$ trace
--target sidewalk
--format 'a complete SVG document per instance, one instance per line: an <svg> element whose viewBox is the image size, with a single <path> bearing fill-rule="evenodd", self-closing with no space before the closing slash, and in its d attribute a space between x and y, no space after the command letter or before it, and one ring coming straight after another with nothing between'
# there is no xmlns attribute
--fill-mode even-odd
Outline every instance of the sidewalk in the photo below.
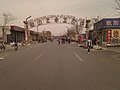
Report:
<svg viewBox="0 0 120 90"><path fill-rule="evenodd" d="M113 51L119 53L120 53L120 47L107 47L107 50Z"/></svg>
<svg viewBox="0 0 120 90"><path fill-rule="evenodd" d="M5 53L5 52L14 50L14 47L13 47L9 45L4 46L7 48L5 50L1 49L3 50L0 49L0 55L1 53Z"/></svg>
<svg viewBox="0 0 120 90"><path fill-rule="evenodd" d="M96 45L93 47L95 50L107 50L115 52L120 53L120 46L118 47L104 47Z"/></svg>
<svg viewBox="0 0 120 90"><path fill-rule="evenodd" d="M10 45L8 45L7 43L6 48L5 50L1 49L3 50L0 49L0 54L3 53L10 51L14 51L14 46ZM18 48L19 49L30 46L38 44L36 43L30 43L32 44L23 45L25 46L19 45Z"/></svg>
<svg viewBox="0 0 120 90"><path fill-rule="evenodd" d="M15 51L14 47L11 45L5 45L6 49L5 50L1 49L3 50L0 49L0 54L5 53L9 51ZM19 46L19 48L23 47L25 46Z"/></svg>

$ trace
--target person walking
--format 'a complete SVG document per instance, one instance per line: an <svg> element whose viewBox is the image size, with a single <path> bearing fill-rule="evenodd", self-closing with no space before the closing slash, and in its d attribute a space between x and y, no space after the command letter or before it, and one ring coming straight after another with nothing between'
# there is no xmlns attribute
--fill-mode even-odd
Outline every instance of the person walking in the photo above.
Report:
<svg viewBox="0 0 120 90"><path fill-rule="evenodd" d="M18 44L19 43L15 42L14 47L15 51L19 50L18 49Z"/></svg>
<svg viewBox="0 0 120 90"><path fill-rule="evenodd" d="M70 37L68 37L68 42L70 45L71 42Z"/></svg>
<svg viewBox="0 0 120 90"><path fill-rule="evenodd" d="M61 39L59 37L58 40L57 39L59 46L61 42Z"/></svg>
<svg viewBox="0 0 120 90"><path fill-rule="evenodd" d="M92 41L91 41L90 37L88 37L87 46L88 50L88 54L90 54L90 50L92 45Z"/></svg>

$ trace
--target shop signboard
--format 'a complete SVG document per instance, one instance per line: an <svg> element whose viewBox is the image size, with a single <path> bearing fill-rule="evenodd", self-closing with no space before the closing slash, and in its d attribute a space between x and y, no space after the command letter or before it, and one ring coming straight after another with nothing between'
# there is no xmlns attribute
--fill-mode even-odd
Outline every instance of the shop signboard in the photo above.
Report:
<svg viewBox="0 0 120 90"><path fill-rule="evenodd" d="M120 18L105 18L107 19L103 19L94 24L94 29L96 30L109 29L115 29L120 28Z"/></svg>
<svg viewBox="0 0 120 90"><path fill-rule="evenodd" d="M111 18L109 19L103 19L103 26L104 30L106 27L107 29L110 28L120 28L120 18Z"/></svg>

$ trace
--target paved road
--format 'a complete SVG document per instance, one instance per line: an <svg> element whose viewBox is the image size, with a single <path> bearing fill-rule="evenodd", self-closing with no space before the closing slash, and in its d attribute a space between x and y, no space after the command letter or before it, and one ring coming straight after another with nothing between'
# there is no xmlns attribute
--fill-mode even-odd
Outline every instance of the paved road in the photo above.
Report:
<svg viewBox="0 0 120 90"><path fill-rule="evenodd" d="M39 44L22 48L18 51L10 51L1 56L5 58L0 60L0 90L120 90L120 62L119 57L116 57L120 54L115 52L107 51L92 51L90 55L88 55L86 50L82 48L78 47L74 45L58 45L57 43L53 42L47 42L49 43Z"/></svg>

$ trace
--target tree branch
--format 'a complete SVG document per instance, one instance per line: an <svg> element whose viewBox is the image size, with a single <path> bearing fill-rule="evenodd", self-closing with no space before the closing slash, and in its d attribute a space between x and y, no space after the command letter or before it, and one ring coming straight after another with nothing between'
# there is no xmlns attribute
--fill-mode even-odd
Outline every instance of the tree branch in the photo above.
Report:
<svg viewBox="0 0 120 90"><path fill-rule="evenodd" d="M5 26L12 21L16 19L16 17L15 17L10 13L3 13L3 26Z"/></svg>
<svg viewBox="0 0 120 90"><path fill-rule="evenodd" d="M120 0L116 0L115 2L116 4L115 5L115 9L119 11L120 9Z"/></svg>

